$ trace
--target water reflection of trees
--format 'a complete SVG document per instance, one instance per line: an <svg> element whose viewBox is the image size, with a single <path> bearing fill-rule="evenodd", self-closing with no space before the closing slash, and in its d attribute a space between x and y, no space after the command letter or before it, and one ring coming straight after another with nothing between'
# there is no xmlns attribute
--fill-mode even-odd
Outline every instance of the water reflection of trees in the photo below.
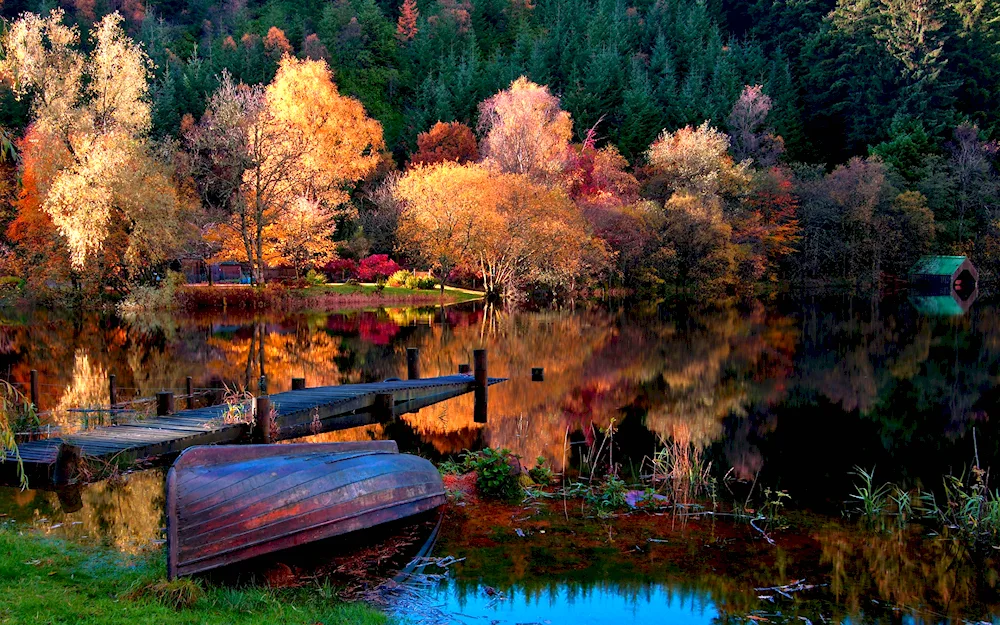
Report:
<svg viewBox="0 0 1000 625"><path fill-rule="evenodd" d="M971 552L968 544L960 539L947 537L925 538L918 531L884 534L869 534L847 526L831 524L818 530L814 536L821 546L820 564L830 568L831 591L838 602L850 613L856 614L865 610L873 597L892 606L919 607L932 615L961 619L970 615L995 614L1000 606L997 593L1000 575L995 559Z"/></svg>
<svg viewBox="0 0 1000 625"><path fill-rule="evenodd" d="M40 369L43 383L43 408L107 404L107 374L116 374L121 397L183 387L188 374L200 388L225 382L255 388L259 376L266 373L271 391L288 390L292 377L305 377L310 386L379 380L405 374L405 347L419 347L424 376L455 372L477 346L490 349L490 374L511 379L490 389L490 420L485 426L473 422L473 397L458 398L403 417L407 432L438 453L454 453L479 444L510 447L530 462L541 455L558 467L566 438L584 439L616 422L624 446L630 436L636 454L650 453L656 437L668 437L704 448L717 443L716 456L742 478L751 478L767 464L769 440L789 442L774 434L786 431L800 445L822 425L855 430L861 440L874 434L886 449L909 445L937 451L942 441L960 442L974 424L990 430L987 418L994 405L983 400L999 372L1000 321L992 308L977 305L968 316L953 321L923 318L904 303L886 300L876 305L844 297L698 309L670 309L654 306L569 311L503 312L472 305L432 309L390 309L336 313L251 316L229 315L124 322L103 316L67 317L44 311L8 316L0 326L0 367L25 386L30 368ZM530 382L530 367L545 367L545 383ZM995 457L997 436L992 436L988 456ZM70 414L61 413L63 423L76 422Z"/></svg>
<svg viewBox="0 0 1000 625"><path fill-rule="evenodd" d="M819 517L799 517L803 532L782 531L775 547L753 539L745 525L699 521L681 527L646 517L614 521L601 541L594 521L571 517L564 521L558 513L546 534L522 539L506 538L514 532L501 518L493 523L456 519L444 527L438 550L466 560L452 570L451 590L460 606L481 596L484 585L512 594L514 600L528 605L604 593L647 601L652 589L711 607L718 612L718 622L749 622L748 614L766 616L768 622L839 622L898 623L902 615L912 612L918 622L974 622L997 613L1000 578L995 559L972 553L962 541L925 536L919 531L891 534L873 534L846 523L829 521ZM756 591L800 579L815 587L786 600L774 591ZM651 534L665 541L650 547L642 538ZM775 602L762 601L760 595L772 595Z"/></svg>
<svg viewBox="0 0 1000 625"><path fill-rule="evenodd" d="M88 486L79 493L81 507L64 505L56 493L47 491L21 491L11 488L0 487L0 508L15 521L28 524L45 533L53 536L104 545L126 553L134 553L155 548L163 537L161 530L164 526L164 471L145 471L130 474L120 479L96 483ZM66 495L67 500L72 501L75 495Z"/></svg>

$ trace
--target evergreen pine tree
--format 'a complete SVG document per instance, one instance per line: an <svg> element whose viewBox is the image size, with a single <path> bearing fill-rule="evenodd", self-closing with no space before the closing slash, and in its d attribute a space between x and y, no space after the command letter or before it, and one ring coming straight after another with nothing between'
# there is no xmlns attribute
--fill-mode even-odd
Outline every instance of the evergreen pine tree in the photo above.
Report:
<svg viewBox="0 0 1000 625"><path fill-rule="evenodd" d="M617 144L623 155L633 162L641 156L665 126L664 112L658 105L648 73L641 63L633 61L628 90L624 94L621 112L621 121Z"/></svg>

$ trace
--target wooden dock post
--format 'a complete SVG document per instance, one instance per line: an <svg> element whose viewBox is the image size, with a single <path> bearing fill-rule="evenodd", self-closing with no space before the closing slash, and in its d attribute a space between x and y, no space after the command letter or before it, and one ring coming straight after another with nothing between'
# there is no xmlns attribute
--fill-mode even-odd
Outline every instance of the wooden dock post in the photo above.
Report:
<svg viewBox="0 0 1000 625"><path fill-rule="evenodd" d="M419 362L419 349L411 347L406 349L407 365L407 374L409 380L415 380L420 379Z"/></svg>
<svg viewBox="0 0 1000 625"><path fill-rule="evenodd" d="M80 447L66 443L61 443L59 446L54 468L53 479L53 483L58 486L62 486L68 484L77 477L82 457L82 452Z"/></svg>
<svg viewBox="0 0 1000 625"><path fill-rule="evenodd" d="M193 380L192 376L186 376L186 384L187 406L190 407L191 405L194 393Z"/></svg>
<svg viewBox="0 0 1000 625"><path fill-rule="evenodd" d="M305 378L292 378L291 383L291 390L295 391L296 390L304 390L306 387L306 382Z"/></svg>
<svg viewBox="0 0 1000 625"><path fill-rule="evenodd" d="M531 370L531 378L533 382L540 382L544 381L544 368L540 367L533 367Z"/></svg>
<svg viewBox="0 0 1000 625"><path fill-rule="evenodd" d="M458 374L470 374L471 370L471 366L467 363L459 364L458 369Z"/></svg>
<svg viewBox="0 0 1000 625"><path fill-rule="evenodd" d="M165 416L174 413L175 409L174 393L167 391L163 392L158 392L156 395L156 412L157 416Z"/></svg>
<svg viewBox="0 0 1000 625"><path fill-rule="evenodd" d="M393 393L380 393L375 396L375 402L373 406L373 412L375 417L380 421L384 420L388 421L395 417L395 402Z"/></svg>
<svg viewBox="0 0 1000 625"><path fill-rule="evenodd" d="M256 413L255 428L253 436L254 442L262 444L269 444L273 442L272 438L272 418L271 403L269 397L256 397Z"/></svg>
<svg viewBox="0 0 1000 625"><path fill-rule="evenodd" d="M474 389L474 423L487 423L488 401L488 385L487 362L487 353L485 349L474 350L474 376L475 380Z"/></svg>
<svg viewBox="0 0 1000 625"><path fill-rule="evenodd" d="M109 405L111 409L114 409L118 403L117 398L117 393L116 374L109 374Z"/></svg>
<svg viewBox="0 0 1000 625"><path fill-rule="evenodd" d="M30 401L38 412L40 404L39 379L38 370L31 369L30 374Z"/></svg>

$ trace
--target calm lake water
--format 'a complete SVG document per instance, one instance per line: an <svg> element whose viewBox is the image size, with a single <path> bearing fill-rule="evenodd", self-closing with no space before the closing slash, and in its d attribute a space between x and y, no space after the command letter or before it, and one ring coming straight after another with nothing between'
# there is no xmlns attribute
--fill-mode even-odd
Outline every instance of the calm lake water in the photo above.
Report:
<svg viewBox="0 0 1000 625"><path fill-rule="evenodd" d="M405 347L420 347L422 375L454 373L479 346L488 348L490 374L511 379L491 388L488 424L474 423L472 396L457 398L392 422L320 435L321 440L396 439L402 448L438 459L483 446L508 447L530 462L541 455L555 468L578 462L580 449L613 428L615 461L634 472L665 438L696 445L736 492L750 481L789 492L788 507L808 520L785 540L799 546L774 550L747 529L712 521L713 534L691 521L674 537L697 566L667 558L650 567L597 554L571 572L552 564L569 560L574 546L527 542L518 567L500 572L471 564L489 545L463 542L462 534L443 530L439 550L467 557L430 596L456 623L725 622L730 619L802 622L794 612L758 598L753 587L783 584L803 577L823 588L802 618L858 622L921 622L994 620L999 579L991 562L923 537L864 538L837 522L852 489L854 467L876 468L876 478L929 489L972 464L977 449L982 465L1000 468L1000 309L980 300L964 315L950 307L901 297L876 301L837 295L750 303L725 309L678 308L655 304L504 313L475 303L451 307L255 317L146 318L128 321L104 317L73 318L46 312L6 312L0 322L0 372L25 385L32 368L41 372L43 410L52 410L51 423L67 430L88 426L86 414L67 409L107 404L107 377L114 372L122 395L149 396L162 389L182 389L189 374L198 388L224 383L251 387L265 373L271 392L289 390L292 377L306 377L309 386L380 380L405 374ZM52 533L132 551L147 549L161 538L163 490L161 471L132 474L124 484L97 484L82 492L83 509L68 513L53 492L0 490L0 514ZM719 549L741 555L718 563L709 553ZM531 382L530 368L545 368L545 382ZM657 547L634 556L646 564ZM498 602L486 587L505 593ZM512 558L509 545L497 557ZM891 566L894 578L877 572Z"/></svg>

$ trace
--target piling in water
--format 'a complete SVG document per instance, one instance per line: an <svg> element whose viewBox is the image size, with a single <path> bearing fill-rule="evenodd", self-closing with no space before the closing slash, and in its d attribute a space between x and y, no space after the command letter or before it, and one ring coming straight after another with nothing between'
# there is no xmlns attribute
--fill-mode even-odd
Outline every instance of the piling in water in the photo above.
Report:
<svg viewBox="0 0 1000 625"><path fill-rule="evenodd" d="M408 379L413 380L420 379L419 362L419 348L407 348L406 352L407 360L407 371Z"/></svg>

